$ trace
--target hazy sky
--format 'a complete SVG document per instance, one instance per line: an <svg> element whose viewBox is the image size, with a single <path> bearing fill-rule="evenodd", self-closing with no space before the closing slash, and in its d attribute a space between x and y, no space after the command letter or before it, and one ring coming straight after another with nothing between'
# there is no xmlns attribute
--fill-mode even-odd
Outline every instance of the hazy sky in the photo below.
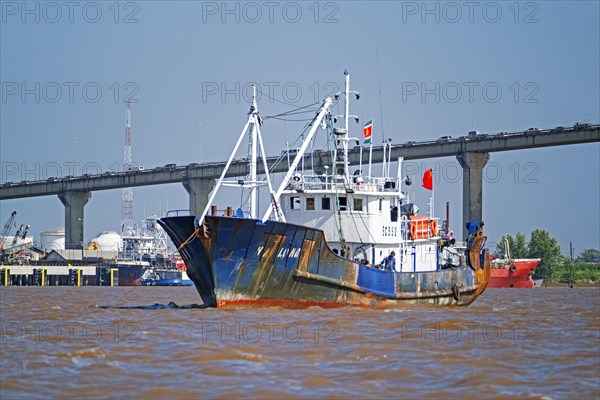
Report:
<svg viewBox="0 0 600 400"><path fill-rule="evenodd" d="M2 87L0 126L0 182L42 179L85 172L94 173L122 167L125 118L125 99L132 98L133 161L148 168L167 164L225 160L246 120L249 82L258 82L261 91L295 106L310 104L343 87L343 69L350 70L352 87L362 94L351 110L365 120L374 119L373 137L376 144L389 137L395 143L461 136L473 128L483 133L569 126L578 121L600 123L600 7L598 1L482 2L344 2L203 2L189 1L71 2L1 1L0 68ZM545 229L558 239L564 254L572 240L577 252L584 248L600 248L600 147L599 143L492 154L485 172L483 213L489 239L496 242L504 232L529 234L535 228ZM436 209L441 212L446 201L451 201L452 228L460 233L462 185L456 158L422 160L407 166L418 178L427 168L435 169ZM64 225L64 208L56 196L0 201L0 224L4 224L13 210L18 212L17 222L31 225L37 241L41 230ZM164 210L188 208L187 194L181 184L134 188L134 219ZM85 240L89 240L102 230L119 229L121 190L94 192L85 210ZM301 130L303 123L269 120L263 127L268 155L278 154ZM262 96L258 104L262 116L284 112L292 107ZM427 192L417 184L408 189L425 210ZM353 124L350 134L360 135L360 124ZM239 195L225 201L238 201Z"/></svg>

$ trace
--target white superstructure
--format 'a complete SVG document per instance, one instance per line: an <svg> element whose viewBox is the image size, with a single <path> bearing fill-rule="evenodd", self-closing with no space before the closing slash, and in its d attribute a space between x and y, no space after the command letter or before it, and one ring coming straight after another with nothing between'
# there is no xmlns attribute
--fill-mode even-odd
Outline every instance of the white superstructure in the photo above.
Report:
<svg viewBox="0 0 600 400"><path fill-rule="evenodd" d="M329 246L341 256L377 265L393 251L396 255L396 271L430 271L438 268L440 257L438 253L438 219L416 215L418 210L401 190L402 183L410 184L410 180L401 178L401 167L402 159L398 159L398 173L396 177L389 176L389 166L392 160L384 158L383 170L388 173L380 177L364 176L359 165L352 174L348 160L348 144L360 139L349 137L349 118L358 118L349 114L349 100L352 94L359 98L358 92L350 91L349 76L345 71L346 82L345 92L337 94L345 97L345 115L340 118L327 119L327 128L332 132L329 136L334 149L334 163L321 175L302 175L297 171L281 195L280 203L287 222L302 225L315 227L324 231ZM333 126L341 119L344 125L340 127ZM370 160L367 170L371 171Z"/></svg>

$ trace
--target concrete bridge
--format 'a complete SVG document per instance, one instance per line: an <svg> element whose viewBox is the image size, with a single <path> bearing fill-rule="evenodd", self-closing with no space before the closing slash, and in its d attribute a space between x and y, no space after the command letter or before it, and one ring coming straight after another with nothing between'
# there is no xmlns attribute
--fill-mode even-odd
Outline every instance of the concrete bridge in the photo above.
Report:
<svg viewBox="0 0 600 400"><path fill-rule="evenodd" d="M227 162L181 165L172 164L152 169L119 172L108 172L98 175L87 175L75 177L53 178L41 181L15 183L5 182L0 187L0 200L14 199L40 196L57 195L65 207L65 245L67 249L81 249L83 238L84 207L90 199L92 191L172 183L182 183L189 194L189 208L195 213L200 213L205 208L209 194ZM489 153L553 146L600 142L600 125L577 124L571 127L560 127L549 129L531 129L527 131L510 133L504 132L492 135L480 134L474 137L446 138L433 141L416 142L394 145L391 152L392 161L401 156L406 160L452 156L456 156L463 169L463 221L482 220L482 191L483 169L490 157ZM332 156L329 152L317 151L305 156L306 165L310 165L312 156L316 165L333 165ZM227 177L240 177L248 174L248 168L246 159L237 159L232 162ZM377 164L383 161L383 146L373 146L372 161ZM358 165L360 157L360 146L349 152L350 165ZM280 163L273 168L271 172L285 172L289 168L285 157ZM268 157L267 163L270 167L280 158ZM363 148L362 160L367 160L369 149ZM265 173L260 162L259 173Z"/></svg>

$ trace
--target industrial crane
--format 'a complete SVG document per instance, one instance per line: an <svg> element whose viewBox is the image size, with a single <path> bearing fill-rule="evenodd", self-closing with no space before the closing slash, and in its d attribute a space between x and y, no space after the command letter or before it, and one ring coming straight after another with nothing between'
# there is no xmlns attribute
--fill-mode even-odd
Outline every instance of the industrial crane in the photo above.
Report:
<svg viewBox="0 0 600 400"><path fill-rule="evenodd" d="M25 225L23 224L21 224L19 228L16 232L12 242L13 246L14 245L18 242L19 239L25 231Z"/></svg>
<svg viewBox="0 0 600 400"><path fill-rule="evenodd" d="M26 226L23 232L22 231L21 239L24 240L25 240L29 230L30 226L31 225L26 225Z"/></svg>
<svg viewBox="0 0 600 400"><path fill-rule="evenodd" d="M4 226L2 231L0 234L0 251L2 250L4 246L4 242L6 239L12 226L16 226L15 221L16 216L17 212L13 210L10 217Z"/></svg>

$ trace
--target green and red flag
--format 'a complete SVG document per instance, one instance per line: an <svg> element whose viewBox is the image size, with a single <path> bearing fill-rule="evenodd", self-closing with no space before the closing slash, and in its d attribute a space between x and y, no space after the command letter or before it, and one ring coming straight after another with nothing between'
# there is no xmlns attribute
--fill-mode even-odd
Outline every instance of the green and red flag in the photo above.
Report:
<svg viewBox="0 0 600 400"><path fill-rule="evenodd" d="M372 131L373 121L371 120L365 124L363 129L364 141L363 143L366 144L371 144L372 142L371 138L372 136Z"/></svg>

